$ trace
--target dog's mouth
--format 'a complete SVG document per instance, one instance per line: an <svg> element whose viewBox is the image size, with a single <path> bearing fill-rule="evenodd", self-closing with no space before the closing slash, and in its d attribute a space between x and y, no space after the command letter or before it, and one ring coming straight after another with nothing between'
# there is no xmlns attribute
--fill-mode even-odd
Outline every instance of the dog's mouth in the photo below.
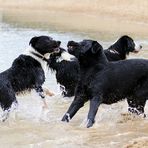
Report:
<svg viewBox="0 0 148 148"><path fill-rule="evenodd" d="M59 53L60 51L60 46L56 47L53 47L53 48L49 50L50 51L42 56L45 57L47 59L49 59L50 55L55 53Z"/></svg>

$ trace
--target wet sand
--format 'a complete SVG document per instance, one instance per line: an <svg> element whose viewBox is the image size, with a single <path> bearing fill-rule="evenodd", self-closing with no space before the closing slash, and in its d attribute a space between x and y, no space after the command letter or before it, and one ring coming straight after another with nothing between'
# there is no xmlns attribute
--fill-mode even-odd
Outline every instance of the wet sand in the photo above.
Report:
<svg viewBox="0 0 148 148"><path fill-rule="evenodd" d="M55 30L66 31L73 31L83 33L83 32L91 34L89 37L98 38L102 35L105 39L106 34L111 37L116 36L118 37L123 34L127 34L141 38L147 38L148 34L148 1L146 0L141 1L137 0L121 0L120 2L116 0L80 0L82 1L74 0L52 0L48 1L44 0L28 0L24 1L20 0L10 0L12 1L6 0L4 1L0 0L0 7L3 14L2 18L5 22L12 23L19 23L19 25L23 26L23 24L28 24L29 27L33 26L37 26L39 25L46 28L51 27Z"/></svg>

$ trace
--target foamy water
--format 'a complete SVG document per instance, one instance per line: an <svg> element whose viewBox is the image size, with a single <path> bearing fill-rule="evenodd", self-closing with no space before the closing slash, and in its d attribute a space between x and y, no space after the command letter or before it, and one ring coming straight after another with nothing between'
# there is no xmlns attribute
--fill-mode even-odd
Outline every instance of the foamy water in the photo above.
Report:
<svg viewBox="0 0 148 148"><path fill-rule="evenodd" d="M107 147L112 148L127 147L127 145L134 147L148 147L148 118L145 119L128 114L127 109L127 105L126 100L112 105L101 105L98 111L96 118L96 123L92 128L88 129L85 127L85 123L89 106L89 102L78 112L70 123L65 123L61 122L61 118L68 108L73 98L63 98L60 94L59 87L56 82L55 76L49 70L45 85L52 91L55 93L55 96L46 98L48 103L49 109L45 111L42 107L42 101L34 91L24 96L18 96L19 105L18 109L16 113L12 113L8 121L4 123L0 123L0 148L45 148L77 148L75 147L84 148L105 148ZM0 26L0 72L10 67L13 60L19 55L28 47L29 40L34 36L41 35L47 35L51 36L55 39L62 41L62 46L65 47L68 40L72 39L78 41L88 37L80 35L71 33L63 33L50 31L43 31L35 30L24 28L16 28L9 25L1 23ZM146 50L148 46L148 40L138 40L138 42L143 44L144 48L142 52L137 55L131 55L130 58L139 57L143 57L148 58L148 51ZM105 48L113 42L113 41L106 42L104 41L99 41ZM145 108L145 112L148 116L148 102Z"/></svg>

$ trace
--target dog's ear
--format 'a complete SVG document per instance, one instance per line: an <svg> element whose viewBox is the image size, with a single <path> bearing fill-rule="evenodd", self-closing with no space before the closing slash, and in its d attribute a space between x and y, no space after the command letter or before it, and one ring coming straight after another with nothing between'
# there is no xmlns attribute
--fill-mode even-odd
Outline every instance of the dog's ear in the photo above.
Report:
<svg viewBox="0 0 148 148"><path fill-rule="evenodd" d="M30 40L29 45L32 45L30 46L34 47L39 38L40 37L34 37Z"/></svg>
<svg viewBox="0 0 148 148"><path fill-rule="evenodd" d="M132 38L129 38L127 41L126 54L129 54L129 52L133 52L135 49L136 44L135 43Z"/></svg>
<svg viewBox="0 0 148 148"><path fill-rule="evenodd" d="M104 48L96 41L93 41L92 44L92 53L94 53L94 54L98 52Z"/></svg>
<svg viewBox="0 0 148 148"><path fill-rule="evenodd" d="M128 39L127 42L128 48L131 48L132 46L132 49L135 45L134 41L132 39Z"/></svg>

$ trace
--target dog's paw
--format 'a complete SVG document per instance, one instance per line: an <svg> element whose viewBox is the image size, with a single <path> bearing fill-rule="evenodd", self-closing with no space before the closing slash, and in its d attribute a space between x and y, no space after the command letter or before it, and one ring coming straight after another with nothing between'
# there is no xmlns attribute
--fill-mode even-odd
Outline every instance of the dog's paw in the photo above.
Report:
<svg viewBox="0 0 148 148"><path fill-rule="evenodd" d="M69 122L70 120L70 115L71 114L67 113L63 116L62 121Z"/></svg>
<svg viewBox="0 0 148 148"><path fill-rule="evenodd" d="M95 121L94 121L90 119L88 119L87 122L87 126L85 127L89 128L92 127Z"/></svg>
<svg viewBox="0 0 148 148"><path fill-rule="evenodd" d="M128 110L130 113L137 115L141 117L146 118L146 114L144 112L137 110L139 109L129 107Z"/></svg>
<svg viewBox="0 0 148 148"><path fill-rule="evenodd" d="M145 118L147 117L145 113L143 113L139 114L140 117Z"/></svg>
<svg viewBox="0 0 148 148"><path fill-rule="evenodd" d="M9 112L8 111L4 111L4 112L0 118L1 123L2 122L4 122L8 119L9 115Z"/></svg>

